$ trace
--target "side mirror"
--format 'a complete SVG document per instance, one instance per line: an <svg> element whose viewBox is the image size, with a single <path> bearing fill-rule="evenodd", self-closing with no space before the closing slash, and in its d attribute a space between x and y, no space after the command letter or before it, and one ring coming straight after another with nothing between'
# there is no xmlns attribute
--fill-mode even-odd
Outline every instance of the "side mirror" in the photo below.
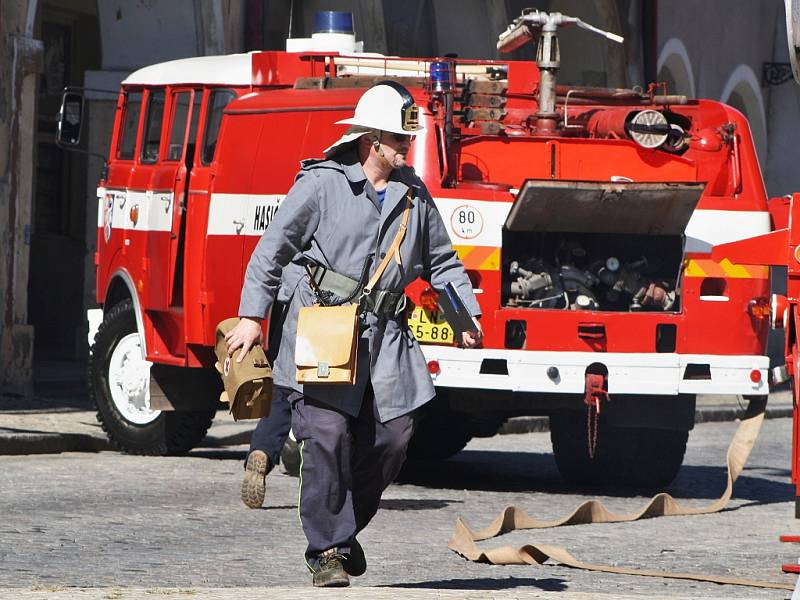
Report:
<svg viewBox="0 0 800 600"><path fill-rule="evenodd" d="M785 5L787 38L788 43L789 57L794 77L797 83L800 83L800 0L784 0Z"/></svg>
<svg viewBox="0 0 800 600"><path fill-rule="evenodd" d="M57 127L56 140L57 144L64 146L71 147L77 146L80 142L84 99L81 93L73 91L65 90L63 94Z"/></svg>

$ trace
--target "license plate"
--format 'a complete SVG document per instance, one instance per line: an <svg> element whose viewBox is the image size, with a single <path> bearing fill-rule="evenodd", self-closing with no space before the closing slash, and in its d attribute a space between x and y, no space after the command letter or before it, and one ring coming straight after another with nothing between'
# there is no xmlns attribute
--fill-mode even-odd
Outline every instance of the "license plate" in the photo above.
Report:
<svg viewBox="0 0 800 600"><path fill-rule="evenodd" d="M409 319L409 325L415 337L419 342L423 342L445 344L452 344L454 341L454 332L441 313L431 313L425 310L421 307L415 307Z"/></svg>

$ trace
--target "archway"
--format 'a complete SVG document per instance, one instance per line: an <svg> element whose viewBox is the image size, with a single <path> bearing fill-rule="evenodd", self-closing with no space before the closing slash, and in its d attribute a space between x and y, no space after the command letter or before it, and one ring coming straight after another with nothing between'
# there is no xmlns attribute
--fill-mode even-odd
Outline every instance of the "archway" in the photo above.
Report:
<svg viewBox="0 0 800 600"><path fill-rule="evenodd" d="M667 83L667 93L676 94L684 94L691 98L695 98L695 81L691 62L683 42L677 38L671 38L662 47L657 63L657 81Z"/></svg>
<svg viewBox="0 0 800 600"><path fill-rule="evenodd" d="M763 98L758 80L750 65L740 64L733 71L727 81L720 97L721 102L728 104L743 113L748 120L754 143L760 160L764 165L767 157L767 137L766 114Z"/></svg>

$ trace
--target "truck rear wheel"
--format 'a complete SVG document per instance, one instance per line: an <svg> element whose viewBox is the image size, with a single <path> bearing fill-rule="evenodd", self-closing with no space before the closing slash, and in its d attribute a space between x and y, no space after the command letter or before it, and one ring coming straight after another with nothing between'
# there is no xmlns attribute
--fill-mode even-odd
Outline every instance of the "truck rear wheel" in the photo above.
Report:
<svg viewBox="0 0 800 600"><path fill-rule="evenodd" d="M126 453L145 455L170 455L185 454L202 440L211 424L216 411L164 411L152 410L149 405L150 364L143 359L132 302L128 299L113 306L105 315L90 352L88 377L89 393L97 409L97 418L107 435L113 447Z"/></svg>
<svg viewBox="0 0 800 600"><path fill-rule="evenodd" d="M663 488L669 485L677 474L682 463L688 438L688 431L640 427L636 428L611 426L601 418L599 428L595 457L589 459L586 413L564 415L554 415L550 417L551 440L557 466L563 478L568 481L583 484L609 484L651 488Z"/></svg>

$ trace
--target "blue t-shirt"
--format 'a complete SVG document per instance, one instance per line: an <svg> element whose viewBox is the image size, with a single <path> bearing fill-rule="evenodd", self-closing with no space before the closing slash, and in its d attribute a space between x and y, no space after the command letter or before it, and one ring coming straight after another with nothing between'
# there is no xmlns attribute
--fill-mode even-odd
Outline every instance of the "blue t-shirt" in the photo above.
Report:
<svg viewBox="0 0 800 600"><path fill-rule="evenodd" d="M377 191L376 189L378 199L381 206L382 206L386 194L386 190L387 188L382 189L384 190Z"/></svg>

